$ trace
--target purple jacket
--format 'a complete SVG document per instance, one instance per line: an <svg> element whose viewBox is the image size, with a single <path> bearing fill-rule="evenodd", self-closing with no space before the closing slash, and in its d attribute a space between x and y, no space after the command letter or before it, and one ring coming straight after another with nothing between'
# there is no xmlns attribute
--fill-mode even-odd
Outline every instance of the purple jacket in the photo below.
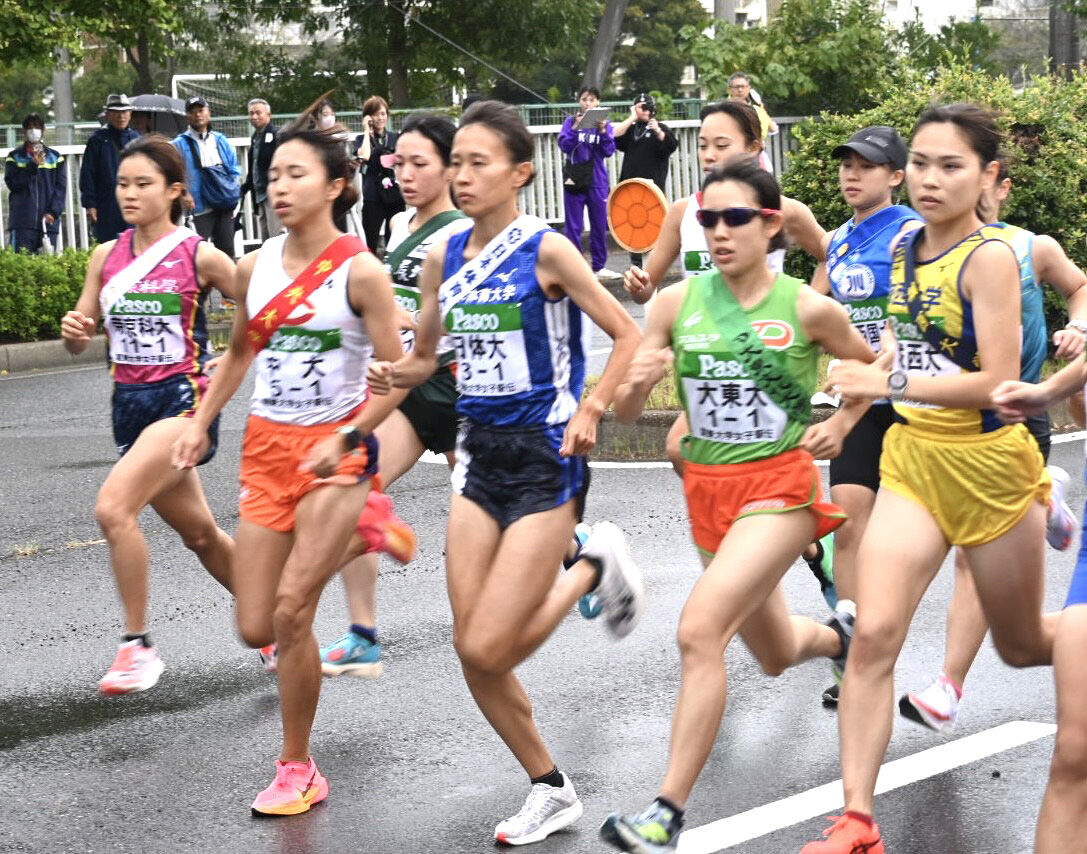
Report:
<svg viewBox="0 0 1087 854"><path fill-rule="evenodd" d="M558 143L561 151L569 156L571 163L581 163L590 159L594 159L594 173L593 192L598 195L602 194L606 197L608 190L608 177L604 159L613 155L616 148L612 125L608 121L602 134L596 127L573 129L575 117L571 116L566 118L559 134Z"/></svg>

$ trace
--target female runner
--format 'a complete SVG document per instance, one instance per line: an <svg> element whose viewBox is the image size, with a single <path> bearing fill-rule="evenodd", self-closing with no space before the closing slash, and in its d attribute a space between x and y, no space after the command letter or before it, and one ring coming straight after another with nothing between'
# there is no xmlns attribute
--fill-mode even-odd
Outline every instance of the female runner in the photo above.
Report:
<svg viewBox="0 0 1087 854"><path fill-rule="evenodd" d="M451 194L450 154L456 126L448 118L437 115L416 115L407 119L396 142L396 174L409 209L393 217L389 242L384 261L391 278L397 304L414 317L420 308L419 273L430 247L472 224L454 205ZM393 410L374 432L380 443L378 469L386 487L407 472L426 450L446 455L452 465L457 432L456 389L452 343L444 337L438 347L438 368L428 380L410 392L398 408ZM382 670L381 649L377 638L375 597L378 568L376 552L353 559L341 570L352 625L344 636L320 652L324 675L379 676ZM405 330L401 335L405 351L411 351L415 332ZM376 491L372 493L373 500L388 499Z"/></svg>
<svg viewBox="0 0 1087 854"><path fill-rule="evenodd" d="M257 376L242 452L240 520L236 535L239 559L234 570L238 626L243 639L255 649L277 642L283 744L273 782L256 797L251 810L265 815L301 814L328 795L328 784L310 755L309 737L320 691L321 668L312 623L322 589L344 559L377 466L377 443L371 432L400 400L397 395L367 404L365 372L373 351L386 360L401 354L393 292L381 265L358 240L339 233L332 220L356 201L350 162L340 140L341 126L315 130L303 120L282 133L269 170L269 196L287 231L241 261L237 277L238 306L230 344L204 400L186 431L174 443L174 465L187 469L205 454L205 430L242 382L257 349Z"/></svg>
<svg viewBox="0 0 1087 854"><path fill-rule="evenodd" d="M682 681L674 715L668 769L656 799L637 816L610 815L601 829L602 839L626 852L654 852L676 850L686 802L713 746L724 710L726 694L725 649L738 632L769 675L812 658L826 655L840 668L846 657L853 615L840 612L826 626L788 613L779 581L809 543L837 527L844 520L840 508L823 502L814 456L832 455L839 443L837 424L809 425L820 347L841 357L869 361L875 357L840 306L793 278L770 269L767 258L782 230L781 196L775 179L749 157L711 171L704 182L698 215L717 269L663 291L651 311L646 336L624 384L616 392L616 414L622 421L635 421L653 387L673 365L692 431L682 442L684 486L694 539L706 569L687 599L677 632L682 661ZM846 433L867 405L850 404L832 416Z"/></svg>
<svg viewBox="0 0 1087 854"><path fill-rule="evenodd" d="M888 308L891 320L880 359L874 366L845 361L830 371L829 385L845 398L892 399L899 420L886 434L881 462L881 486L860 546L857 564L857 623L839 705L842 765L846 812L825 831L826 840L805 845L804 854L835 854L861 850L881 854L885 848L872 815L876 777L889 739L893 714L893 669L915 609L952 545L965 548L982 606L1002 658L1016 667L1050 662L1054 627L1042 620L1044 524L1050 482L1036 443L1022 425L1002 426L991 408L990 395L999 382L1016 378L1020 369L1020 279L1016 256L1004 240L985 236L975 209L978 198L996 181L1001 136L991 116L975 106L960 104L923 111L914 130L906 176L911 199L926 224L903 238L896 246Z"/></svg>
<svg viewBox="0 0 1087 854"><path fill-rule="evenodd" d="M714 269L704 230L695 219L699 205L699 193L673 203L666 215L658 242L650 254L645 269L631 266L624 275L624 286L636 303L643 304L649 300L678 256L681 260L684 277L689 278ZM761 151L762 143L758 117L752 107L738 101L724 101L703 106L699 134L699 161L704 174L736 157L756 155ZM818 260L823 260L824 232L807 206L793 199L782 197L783 230L785 235ZM681 414L669 432L666 443L669 458L679 473L683 464L679 441L690 431L686 416ZM783 272L785 253L784 247L777 247L768 255L768 263L774 272Z"/></svg>
<svg viewBox="0 0 1087 854"><path fill-rule="evenodd" d="M166 138L149 134L128 145L120 155L116 193L125 221L133 227L93 250L78 305L61 320L61 334L69 353L82 353L101 317L109 340L113 393L113 433L120 457L97 494L95 514L110 547L111 563L124 613L125 633L113 663L99 684L102 693L113 695L146 690L156 684L165 666L150 641L147 619L148 589L148 549L137 518L148 504L176 532L218 582L230 590L232 541L215 523L196 472L173 470L169 446L191 423L193 411L205 394L209 377L202 371L208 350L204 306L211 287L233 299L235 266L228 257L188 229L180 227L185 189L184 162ZM217 447L218 421L205 422L203 451L193 464L210 462Z"/></svg>
<svg viewBox="0 0 1087 854"><path fill-rule="evenodd" d="M580 595L598 589L608 630L621 638L634 627L642 606L642 584L620 531L609 522L598 523L566 573L558 569L581 514L588 483L587 453L595 443L597 424L629 364L640 337L635 322L598 282L576 248L542 221L517 212L518 192L533 179L533 138L512 106L483 100L465 112L454 140L452 159L454 190L473 227L433 247L421 272L422 307L415 347L396 364L376 363L369 372L374 392L420 385L433 374L442 326L453 338L457 358L458 410L463 420L458 437L446 550L454 643L469 688L480 709L528 774L533 786L520 812L495 827L495 839L511 844L534 843L577 820L583 809L569 778L558 769L534 724L530 700L513 671L547 639ZM585 361L581 333L582 311L615 342L597 388L582 401Z"/></svg>

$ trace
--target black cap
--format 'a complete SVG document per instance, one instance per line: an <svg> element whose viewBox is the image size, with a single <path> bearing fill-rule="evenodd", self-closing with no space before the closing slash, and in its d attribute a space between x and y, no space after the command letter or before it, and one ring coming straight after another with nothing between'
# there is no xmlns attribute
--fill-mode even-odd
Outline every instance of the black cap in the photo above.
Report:
<svg viewBox="0 0 1087 854"><path fill-rule="evenodd" d="M905 169L907 158L907 146L895 129L885 126L871 126L858 131L846 142L833 148L832 157L841 158L852 152L875 164L887 164L896 169Z"/></svg>
<svg viewBox="0 0 1087 854"><path fill-rule="evenodd" d="M109 94L105 106L105 110L122 111L129 111L133 109L131 102L126 94Z"/></svg>
<svg viewBox="0 0 1087 854"><path fill-rule="evenodd" d="M185 110L187 112L195 108L209 107L208 101L202 96L196 95L188 98L185 103Z"/></svg>
<svg viewBox="0 0 1087 854"><path fill-rule="evenodd" d="M649 94L644 92L637 94L633 101L633 105L644 104L646 108L652 111L655 109L655 101L651 94Z"/></svg>

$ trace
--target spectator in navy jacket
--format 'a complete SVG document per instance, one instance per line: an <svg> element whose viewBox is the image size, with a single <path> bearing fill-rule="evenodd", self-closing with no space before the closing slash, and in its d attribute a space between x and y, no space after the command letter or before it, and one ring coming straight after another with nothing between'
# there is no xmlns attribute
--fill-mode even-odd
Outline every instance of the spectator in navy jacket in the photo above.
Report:
<svg viewBox="0 0 1087 854"><path fill-rule="evenodd" d="M172 141L185 161L195 229L203 238L210 238L214 245L230 257L234 258L234 208L213 208L207 202L202 191L201 169L222 164L238 179L241 174L235 151L222 133L210 129L211 117L208 102L202 96L192 96L186 102L186 113L189 125L187 130Z"/></svg>
<svg viewBox="0 0 1087 854"><path fill-rule="evenodd" d="M50 241L55 247L59 230L60 219L66 204L67 176L65 158L55 150L43 144L44 122L39 114L29 114L22 122L25 140L24 145L12 150L5 161L5 182L9 190L8 245L13 249L35 253L41 251L44 234L48 234Z"/></svg>
<svg viewBox="0 0 1087 854"><path fill-rule="evenodd" d="M105 105L106 126L94 132L87 142L81 167L79 182L82 207L86 209L96 240L100 243L115 239L127 226L123 219L115 194L116 179L120 152L128 144L140 135L129 127L133 107L125 94L110 94Z"/></svg>
<svg viewBox="0 0 1087 854"><path fill-rule="evenodd" d="M267 195L268 183L267 174L278 139L278 130L271 122L271 113L269 103L260 97L248 101L248 114L250 122L254 129L247 152L247 174L241 189L242 196L251 192L253 196L253 205L258 221L260 239L265 240L282 232L282 226Z"/></svg>
<svg viewBox="0 0 1087 854"><path fill-rule="evenodd" d="M593 87L582 87L578 95L579 109L578 113L565 119L558 138L559 147L571 164L593 161L592 186L585 191L572 191L564 185L564 233L581 252L585 210L587 206L590 229L590 246L593 272L604 277L615 278L619 275L607 269L607 200L609 192L609 180L604 160L614 154L616 147L611 123L604 119L594 126L582 128L581 123L586 111L599 106L599 91Z"/></svg>

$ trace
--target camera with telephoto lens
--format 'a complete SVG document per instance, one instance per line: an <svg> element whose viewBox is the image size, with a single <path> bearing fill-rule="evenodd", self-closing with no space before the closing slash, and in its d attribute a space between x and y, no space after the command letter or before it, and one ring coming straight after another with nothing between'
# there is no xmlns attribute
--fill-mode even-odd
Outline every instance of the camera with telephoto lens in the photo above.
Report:
<svg viewBox="0 0 1087 854"><path fill-rule="evenodd" d="M635 105L641 104L649 114L650 118L654 118L656 114L656 106L655 101L652 96L646 93L640 93L634 100Z"/></svg>

